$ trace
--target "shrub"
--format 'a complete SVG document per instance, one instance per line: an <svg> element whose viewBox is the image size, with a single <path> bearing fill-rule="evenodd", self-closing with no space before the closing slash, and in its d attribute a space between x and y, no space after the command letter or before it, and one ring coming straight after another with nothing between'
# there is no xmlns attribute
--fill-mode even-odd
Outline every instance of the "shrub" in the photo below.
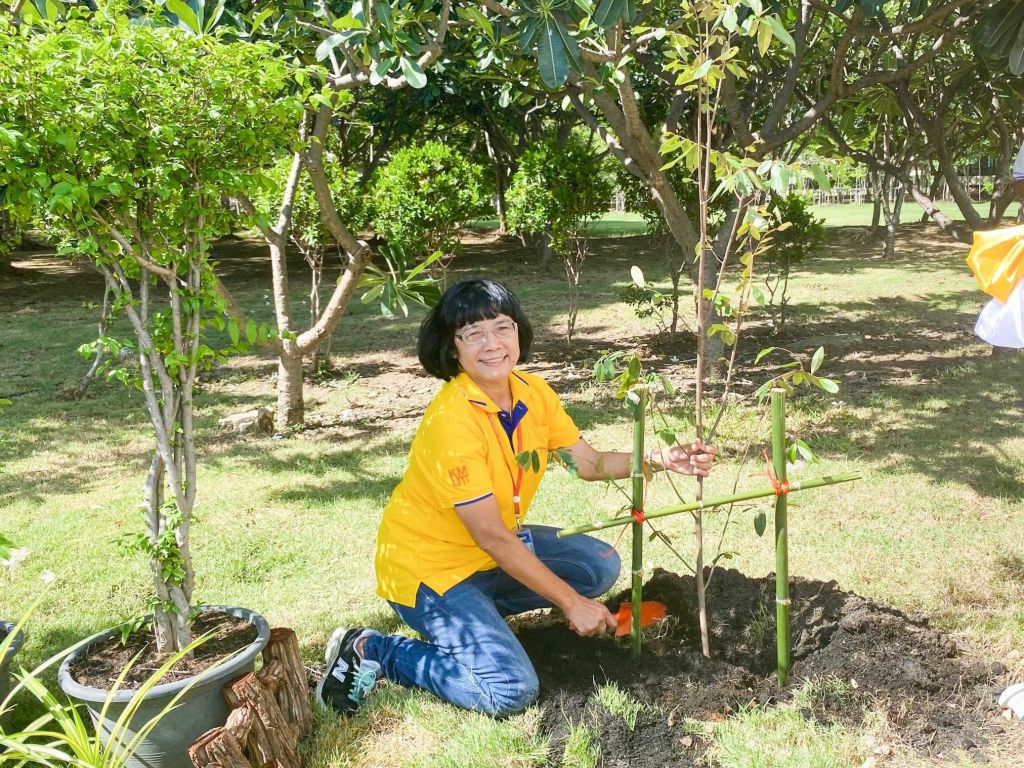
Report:
<svg viewBox="0 0 1024 768"><path fill-rule="evenodd" d="M427 142L398 151L374 177L372 198L374 229L385 239L400 246L411 256L423 258L439 250L446 255L453 255L458 247L460 231L464 223L484 210L486 203L482 190L482 167L470 162L456 150L441 142Z"/></svg>
<svg viewBox="0 0 1024 768"><path fill-rule="evenodd" d="M579 136L571 136L568 142L562 143L550 140L534 147L523 155L507 196L509 225L514 233L550 233L552 249L563 259L569 290L569 312L566 335L571 343L577 313L580 275L587 252L585 235L587 223L606 212L615 187L601 155Z"/></svg>

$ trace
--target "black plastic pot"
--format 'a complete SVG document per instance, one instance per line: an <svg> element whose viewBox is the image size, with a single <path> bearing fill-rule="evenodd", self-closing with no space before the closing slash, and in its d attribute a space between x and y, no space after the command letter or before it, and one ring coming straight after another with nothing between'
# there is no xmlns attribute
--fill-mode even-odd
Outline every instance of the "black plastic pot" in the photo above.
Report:
<svg viewBox="0 0 1024 768"><path fill-rule="evenodd" d="M24 640L24 634L19 630L4 653L0 654L0 703L6 698L11 688L11 681L9 672L11 662L14 656L22 647ZM0 642L4 641L16 627L13 623L0 621ZM9 718L6 714L0 717L0 726L4 727L8 725Z"/></svg>
<svg viewBox="0 0 1024 768"><path fill-rule="evenodd" d="M140 729L186 687L192 685L175 708L165 715L140 744L134 755L126 762L126 768L192 768L186 749L205 731L225 724L229 710L222 694L223 687L233 680L253 670L255 660L269 640L270 627L261 615L247 609L227 606L203 606L202 611L220 611L249 621L257 627L257 638L230 660L194 678L156 686L149 691L121 741L127 744ZM121 713L135 695L135 691L127 690L119 691L114 695L105 720L98 723L100 710L110 694L108 690L79 684L71 677L70 666L88 653L88 649L115 636L116 631L112 629L98 634L64 660L58 672L58 682L65 693L73 699L84 703L101 734L107 737Z"/></svg>

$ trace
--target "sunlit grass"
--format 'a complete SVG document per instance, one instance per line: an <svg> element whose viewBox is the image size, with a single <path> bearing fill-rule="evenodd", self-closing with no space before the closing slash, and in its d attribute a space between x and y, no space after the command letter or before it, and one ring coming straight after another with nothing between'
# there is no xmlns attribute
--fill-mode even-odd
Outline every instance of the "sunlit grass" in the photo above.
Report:
<svg viewBox="0 0 1024 768"><path fill-rule="evenodd" d="M735 393L746 397L787 358L779 352L754 369L752 359L765 346L785 347L806 358L824 345L826 371L843 384L838 396L801 393L789 403L789 430L814 446L821 463L794 468L792 477L860 470L866 479L791 497L791 574L839 582L841 587L908 611L923 611L940 625L968 636L976 653L1024 670L1024 528L1019 524L1024 508L1024 370L991 358L969 331L984 298L962 263L964 248L925 232L901 241L897 260L883 261L875 244L835 242L793 278L790 321L777 338L760 322L741 341ZM329 425L280 438L221 435L215 423L220 416L273 402L273 360L253 355L217 370L198 397L202 447L194 540L199 599L257 608L275 625L295 627L308 663L319 664L325 638L338 624L367 624L393 631L395 616L374 594L373 543L383 506L404 469L416 414L393 422L369 417L377 403L407 397L371 379L374 368L413 369L412 347L418 316L388 323L360 304L344 319L334 345L344 376L308 385L309 415ZM27 287L0 308L0 395L15 402L0 419L0 529L33 552L20 570L0 583L0 617L15 619L41 588L40 573L51 568L62 582L45 597L18 661L28 666L86 635L141 611L151 592L146 563L117 555L112 540L139 527L139 500L151 443L140 395L100 381L82 403L64 398L86 368L73 349L94 333L94 313L74 297L35 301ZM571 351L561 341L565 290L558 270L538 276L535 261L498 260L486 248L468 253L451 275L495 273L519 292L537 328L537 354L527 368L555 378L567 407L591 442L602 448L624 448L630 437L620 402L591 382L590 367L602 349L642 346L649 364L681 386L680 400L667 406L670 418L692 431L692 341L661 342L653 319L639 319L617 298L636 262L654 282L664 273L662 258L644 249L645 238L597 240L584 271L579 340ZM518 719L495 721L441 704L425 694L388 687L353 721L322 718L306 751L311 766L538 765L551 758L534 709ZM726 414L716 439L724 455L705 492L708 496L768 484L757 448L767 441L767 426L755 404L744 400ZM567 526L618 513L625 499L613 488L579 482L553 467L531 510L532 521ZM754 748L731 736L737 761L750 754L769 761L772 747L788 738L810 750L821 740L836 755L847 755L847 733L834 733L792 711L763 711L728 719L756 733ZM774 570L773 545L753 532L754 507L706 515L708 546L732 552L728 565L758 578ZM691 562L694 549L690 516L680 515L658 522ZM645 547L645 566L684 570L672 553L655 542ZM649 508L675 502L673 489L659 476L650 488ZM242 303L266 314L261 283L239 285ZM572 751L584 765L589 753L582 730ZM401 380L430 394L437 382ZM684 479L676 487L691 499L694 485ZM341 415L353 409L360 418L350 424Z"/></svg>

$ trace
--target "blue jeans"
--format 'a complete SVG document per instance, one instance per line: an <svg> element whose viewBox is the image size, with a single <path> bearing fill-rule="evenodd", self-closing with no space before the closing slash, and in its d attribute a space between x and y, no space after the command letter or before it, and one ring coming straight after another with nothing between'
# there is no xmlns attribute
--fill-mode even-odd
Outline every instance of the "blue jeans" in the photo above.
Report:
<svg viewBox="0 0 1024 768"><path fill-rule="evenodd" d="M507 716L523 710L537 699L539 685L535 669L503 617L539 608L552 607L550 602L528 589L499 568L477 572L440 595L422 583L418 589L415 608L391 603L397 615L427 641L392 635L375 634L367 638L362 655L381 664L385 678L403 685L420 687L457 706L495 716ZM620 562L618 555L603 541L580 534L558 540L555 527L531 526L537 558L581 595L594 599L608 590L619 576Z"/></svg>

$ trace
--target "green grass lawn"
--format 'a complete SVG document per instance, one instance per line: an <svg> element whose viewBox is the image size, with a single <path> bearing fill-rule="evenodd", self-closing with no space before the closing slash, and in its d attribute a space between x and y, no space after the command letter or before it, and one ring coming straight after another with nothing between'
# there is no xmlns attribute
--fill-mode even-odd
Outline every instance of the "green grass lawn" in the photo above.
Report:
<svg viewBox="0 0 1024 768"><path fill-rule="evenodd" d="M741 341L736 391L747 396L785 360L771 356L757 367L752 360L762 346L781 346L805 358L824 345L825 371L842 383L839 395L799 394L791 403L790 429L817 449L821 465L794 469L794 476L860 470L865 480L794 497L791 503L791 574L826 580L908 612L924 612L936 624L965 637L980 659L997 659L1024 674L1024 370L1018 361L995 360L970 332L984 298L963 264L964 248L929 231L917 230L899 243L898 259L883 262L876 245L835 240L793 280L789 321L774 338L762 318ZM438 385L416 375L412 349L418 317L387 323L357 303L336 334L334 348L342 375L309 384L307 398L311 428L282 438L233 438L217 431L217 418L273 401L273 360L249 355L215 371L198 396L201 456L194 542L200 600L257 608L275 625L295 628L309 664L317 664L327 635L338 624L368 624L392 631L397 622L373 590L373 540L384 504L403 471L417 411L402 400L425 401ZM28 625L28 642L18 662L31 666L67 644L141 612L150 592L146 563L118 555L112 543L122 533L139 530L141 489L151 448L142 397L101 381L81 403L66 398L86 368L74 349L95 331L93 275L61 275L52 259L38 258L15 279L0 283L0 396L15 401L0 418L0 530L32 551L22 568L0 581L0 618L16 618L44 589L39 577L48 568L59 576ZM577 345L566 351L563 334L564 288L560 274L538 275L532 255L510 247L474 246L453 266L452 277L485 273L504 278L519 292L539 334L532 370L551 376L589 440L600 448L624 448L630 440L620 403L590 379L589 370L601 350L642 346L651 365L682 386L671 418L687 422L692 342L663 340L655 318L639 319L617 297L635 263L654 281L665 269L641 238L595 240L584 276ZM322 718L305 748L308 766L510 766L598 764L587 729L574 733L564 755L549 755L536 708L504 722L458 711L423 694L388 687L353 721ZM870 755L862 744L878 725L867 718L860 733L808 723L795 706L769 714L738 714L724 723L694 723L718 744L708 759L720 766L762 765L764 751L799 742L801 756L779 765L858 765ZM755 404L742 399L724 418L718 441L724 454L706 494L764 484L763 467L738 461L746 446L767 440L767 425ZM601 485L579 483L557 468L548 473L531 513L533 521L568 526L617 511L620 500ZM745 519L728 526L710 514L708 540L733 553L730 566L759 577L774 570L774 551ZM267 318L264 257L224 258L229 284L258 317ZM686 516L664 521L685 557L693 554ZM667 549L650 543L647 565L681 569ZM649 507L673 499L667 484L654 484ZM897 764L924 764L908 751ZM594 686L598 702L614 699Z"/></svg>
<svg viewBox="0 0 1024 768"><path fill-rule="evenodd" d="M869 203L846 203L831 205L812 205L811 210L814 215L824 220L826 227L870 226L873 213L873 205ZM607 237L645 234L647 230L646 224L639 214L628 212L611 212L606 214L590 226L589 231L592 236ZM923 210L913 201L907 201L902 210L902 223L907 224L919 222ZM939 201L936 206L954 221L963 218L955 203L951 201ZM480 231L494 231L498 225L498 219L483 219L472 222L470 229ZM988 217L989 202L978 202L974 207L982 217ZM1015 209L1011 207L1007 214L1015 213Z"/></svg>
<svg viewBox="0 0 1024 768"><path fill-rule="evenodd" d="M812 205L811 210L814 215L825 220L825 226L831 227L848 226L870 226L873 214L873 205L869 203L850 203L831 205ZM904 205L901 214L902 223L907 224L920 221L923 210L915 203L909 199ZM936 204L937 208L953 220L962 220L963 216L953 201L941 201ZM983 217L988 217L989 203L985 201L974 204L975 210ZM1015 213L1015 209L1011 207L1007 213Z"/></svg>

